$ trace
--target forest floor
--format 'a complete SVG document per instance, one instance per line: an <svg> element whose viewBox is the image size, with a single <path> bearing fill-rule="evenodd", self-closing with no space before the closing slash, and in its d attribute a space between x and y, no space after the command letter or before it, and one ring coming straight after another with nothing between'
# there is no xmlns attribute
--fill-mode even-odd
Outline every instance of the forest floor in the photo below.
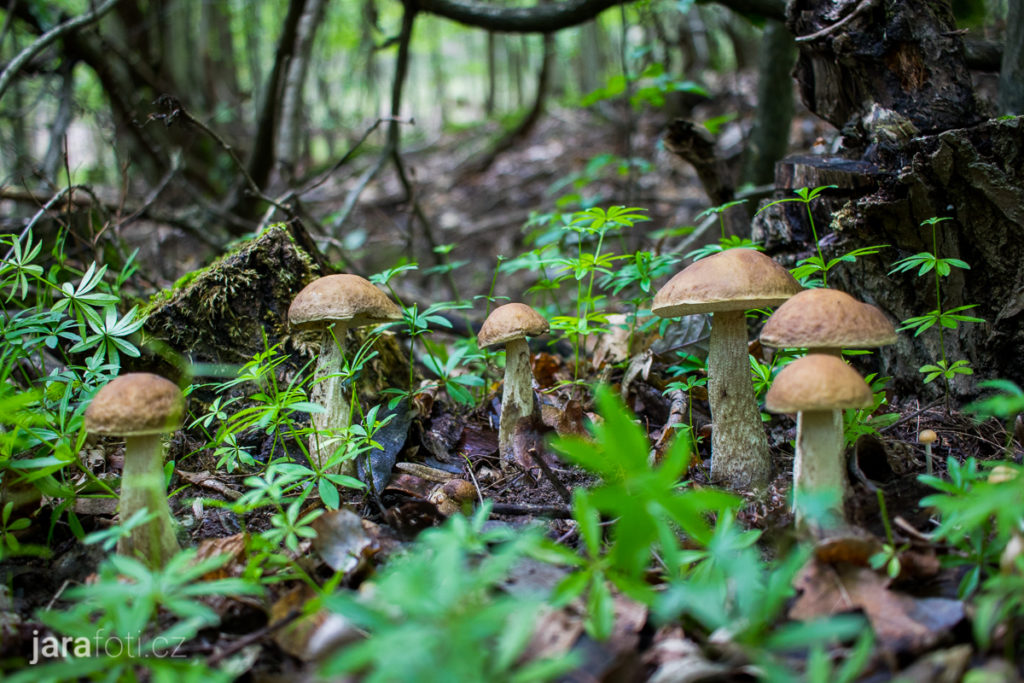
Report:
<svg viewBox="0 0 1024 683"><path fill-rule="evenodd" d="M851 532L818 543L814 566L799 575L800 595L789 603L790 619L852 611L866 615L878 638L863 680L891 680L897 670L905 681L957 680L965 669L986 666L993 680L1011 680L1016 675L976 647L967 623L971 607L956 592L969 565L939 562L950 550L933 541L934 513L919 502L935 490L917 480L927 465L917 434L930 428L941 436L933 449L934 475L947 477L946 462L1002 460L1008 440L999 421L980 422L922 392L922 396L888 395L884 411L898 416L860 439L850 453L851 494L846 502ZM406 154L417 194L439 244L455 244L448 257L467 263L453 272L451 299L486 292L499 254L509 258L523 251L524 224L534 212L553 211L560 197L575 191L592 203L641 206L648 209L650 232L692 223L708 203L692 171L658 146L659 121L641 116L627 146L621 135L609 142L607 117L595 112L558 110L545 117L532 134L482 173L464 174L465 164L483 147L481 130L453 134ZM484 403L469 411L455 406L437 389L418 393L411 428L399 438L398 469L378 501L354 496L349 500L364 522L356 540L344 533L314 546L322 558L361 542L359 568L347 568L346 584L356 586L386 557L445 516L433 500L441 477L470 480L481 497L496 503L494 518L498 524L544 524L548 536L574 547L580 544L566 492L594 483L595 477L560 460L542 445L550 433L583 433L585 423L596 419L590 400L572 384L572 359L563 347L537 351L533 363L545 417L519 455L534 449L549 471L533 463L513 474L503 474L496 457L499 384L490 385ZM575 650L584 663L564 681L670 680L750 680L754 675L699 629L656 628L645 607L618 596L615 634L599 647L584 634L582 614L565 609L545 616L546 653ZM272 607L249 600L221 602L222 627L190 644L189 655L218 660L251 648L247 680L290 680L309 671L309 642L318 629L328 629L322 616L296 618L303 594L294 581L272 587ZM66 526L32 525L21 541L49 545L51 559L17 558L4 564L4 581L15 593L0 600L3 656L28 655L35 610L60 603L67 586L87 583L104 553L78 543ZM238 553L225 573L241 575L245 562L235 544L242 529L255 534L271 524L257 512L242 521L223 508L194 502L203 499L231 502L244 490L244 475L217 473L217 456L200 450L205 438L194 429L180 433L170 445L171 458L194 454L175 480L172 507L180 521L187 518L192 542L210 551ZM366 274L392 266L403 253L430 254L425 235L411 217L394 174L368 188L344 233L327 240L325 252ZM658 451L669 441L665 425L689 413L697 431L711 423L706 402L696 391L688 405L663 392L667 360L651 353L648 374L624 378L631 359L651 349L625 346L619 340L602 345L607 362L595 366L586 380L600 379L622 392ZM782 552L795 541L787 501L792 475L793 419L776 416L766 423L774 464L773 481L765 491L747 493L738 520L744 527L761 530L766 553ZM719 136L724 157L735 160L751 106L740 98L700 105L694 118L705 119L732 111L741 113ZM805 115L797 115L791 133L795 151L829 143L833 134ZM87 499L76 509L87 531L110 526L115 509L113 499ZM140 267L167 287L194 265L194 256L169 267L144 251ZM427 307L442 284L410 277L396 286L403 299ZM334 209L354 180L325 185L307 207L319 215ZM869 558L891 541L898 548L899 570L889 577L870 569ZM689 477L697 486L708 483L710 439L701 440ZM313 576L326 581L338 566L318 558L303 540L304 567ZM95 444L102 470L117 472L121 452L116 442ZM675 250L683 236L657 238L627 237L631 246ZM500 280L494 293L514 296L528 284L528 271ZM563 577L535 569L513 580L552 585ZM687 656L708 666L702 673L667 673ZM622 175L617 160L631 155L646 159L649 165ZM699 642L700 657L671 648L691 638ZM876 491L882 489L893 536L888 539ZM174 245L161 253L188 254L189 246ZM1020 462L1021 442L1009 440L1013 457ZM599 154L611 155L604 166L591 162Z"/></svg>

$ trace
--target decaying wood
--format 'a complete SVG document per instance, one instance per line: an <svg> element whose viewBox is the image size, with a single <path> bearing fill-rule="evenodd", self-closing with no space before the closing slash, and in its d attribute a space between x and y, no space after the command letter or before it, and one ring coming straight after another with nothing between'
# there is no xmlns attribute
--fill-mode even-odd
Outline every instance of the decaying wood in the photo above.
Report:
<svg viewBox="0 0 1024 683"><path fill-rule="evenodd" d="M958 32L948 3L923 0L794 0L787 7L787 26L796 37L803 37L795 73L802 99L811 111L839 128L856 123L875 103L908 117L919 130L930 133L976 124L980 118L966 61L962 34Z"/></svg>
<svg viewBox="0 0 1024 683"><path fill-rule="evenodd" d="M953 217L936 225L938 256L965 260L971 270L954 269L942 282L942 310L977 303L977 307L966 313L986 319L986 324L964 324L944 335L947 359L968 359L978 375L956 377L952 391L961 398L973 397L978 378L1004 377L1024 384L1024 364L1019 363L1019 350L1024 344L1024 191L1024 119L1014 118L914 138L892 154L887 166L860 179L850 176L841 189L825 195L812 205L826 260L867 245L893 245L876 254L839 265L829 272L829 286L842 289L879 306L897 324L910 317L923 315L936 308L934 279L911 273L889 275L893 263L906 256L932 250L931 229L919 223L934 216ZM941 381L923 386L918 368L941 358L936 327L916 337L910 332L900 333L897 345L879 350L882 373L895 376L897 391L940 393ZM754 238L764 242L772 253L790 254L791 260L809 255L809 231L803 204L779 204L759 214L754 223ZM829 173L817 174L818 165L802 166L801 179L812 187L836 176ZM784 164L796 168L803 163L795 159ZM790 189L778 194L792 197Z"/></svg>

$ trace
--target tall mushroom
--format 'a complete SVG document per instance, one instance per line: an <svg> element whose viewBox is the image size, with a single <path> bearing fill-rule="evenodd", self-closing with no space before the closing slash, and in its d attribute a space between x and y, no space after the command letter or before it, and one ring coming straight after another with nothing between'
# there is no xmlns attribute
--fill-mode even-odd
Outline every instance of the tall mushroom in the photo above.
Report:
<svg viewBox="0 0 1024 683"><path fill-rule="evenodd" d="M351 396L348 386L351 379L341 375L345 353L345 341L348 328L379 324L402 319L402 311L383 292L366 279L352 274L337 274L323 277L313 281L300 291L289 307L288 318L291 325L303 329L322 330L321 347L314 373L314 383L310 393L310 400L325 407L324 412L312 414L314 431L309 440L310 456L321 470L340 444L340 437L334 435L350 426L350 406ZM342 466L332 468L332 473L342 472ZM354 473L354 466L344 469Z"/></svg>
<svg viewBox="0 0 1024 683"><path fill-rule="evenodd" d="M85 412L85 428L92 434L125 437L125 449L120 498L120 518L123 523L144 508L154 517L147 523L136 527L118 541L117 550L119 554L142 558L152 568L162 567L180 548L177 540L166 494L161 435L175 431L180 426L184 409L184 398L177 385L162 377L148 373L129 373L117 377L99 390Z"/></svg>
<svg viewBox="0 0 1024 683"><path fill-rule="evenodd" d="M533 390L533 375L530 363L530 351L525 337L545 334L549 329L549 322L530 306L520 303L509 303L494 309L483 324L478 334L478 345L482 348L502 344L506 346L506 364L499 430L499 452L503 469L508 469L514 464L513 441L514 430L520 419L534 416L538 409Z"/></svg>
<svg viewBox="0 0 1024 683"><path fill-rule="evenodd" d="M856 370L836 355L813 353L786 365L776 377L765 398L765 408L774 413L797 414L797 432L794 463L794 511L798 525L811 527L815 532L844 521L842 502L847 488L845 460L843 456L844 438L841 419L835 420L835 413L850 408L866 408L873 402L871 389ZM837 494L833 504L825 510L824 517L810 516L815 506L809 504L808 498L819 497L828 491Z"/></svg>
<svg viewBox="0 0 1024 683"><path fill-rule="evenodd" d="M656 293L651 311L662 318L702 313L713 313L708 353L709 403L713 422L712 439L712 480L735 488L765 485L771 470L767 440L760 417L751 379L747 343L746 310L780 304L801 290L800 285L787 270L767 256L754 250L738 248L727 250L695 262L676 275Z"/></svg>

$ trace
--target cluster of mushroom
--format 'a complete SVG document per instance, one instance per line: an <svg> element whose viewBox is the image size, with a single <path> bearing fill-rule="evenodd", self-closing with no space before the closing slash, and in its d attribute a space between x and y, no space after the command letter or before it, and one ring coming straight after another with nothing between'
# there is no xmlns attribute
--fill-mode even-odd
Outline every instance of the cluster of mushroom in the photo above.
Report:
<svg viewBox="0 0 1024 683"><path fill-rule="evenodd" d="M870 407L873 393L861 376L841 359L841 349L872 348L896 342L895 329L880 310L835 289L803 289L787 271L762 253L749 249L730 249L694 263L673 277L656 295L651 311L665 318L701 313L713 313L708 355L709 402L712 418L712 481L735 488L765 485L772 466L749 372L745 310L766 306L780 306L765 324L760 337L761 345L776 348L807 348L808 354L782 368L764 399L768 411L797 414L797 435L794 465L794 509L799 524L821 529L843 521L842 503L847 487L843 450L842 409ZM824 509L824 519L807 520L814 499L833 493L832 504Z"/></svg>
<svg viewBox="0 0 1024 683"><path fill-rule="evenodd" d="M826 490L840 493L828 514L842 520L842 496L847 486L842 454L842 409L870 406L872 393L860 375L841 359L841 349L874 347L895 342L895 329L879 310L836 290L802 288L787 270L760 252L743 248L727 250L696 262L677 274L656 294L651 310L661 317L713 313L708 356L709 398L712 420L712 481L735 488L765 485L770 476L771 462L749 371L745 311L766 306L780 306L765 325L760 338L762 345L777 348L807 348L810 353L782 369L765 398L765 407L772 412L797 413L797 439L794 466L794 508L799 522L808 522L806 500ZM130 373L115 379L98 392L85 415L87 429L94 434L124 436L126 441L120 517L127 519L143 508L149 511L152 520L131 530L119 543L117 552L144 557L151 565L160 566L179 549L165 492L160 435L177 429L183 414L183 397L176 384L149 373ZM350 422L351 378L345 371L345 339L348 328L401 320L401 310L379 289L359 275L343 274L321 277L308 285L294 298L287 315L293 327L320 330L321 341L310 398L325 409L314 416L308 452L318 468L332 473L344 471L337 455ZM505 344L506 366L499 429L499 451L503 470L514 466L513 436L520 421L537 419L538 410L526 337L546 334L550 325L537 311L522 303L509 303L493 310L477 334L480 348Z"/></svg>

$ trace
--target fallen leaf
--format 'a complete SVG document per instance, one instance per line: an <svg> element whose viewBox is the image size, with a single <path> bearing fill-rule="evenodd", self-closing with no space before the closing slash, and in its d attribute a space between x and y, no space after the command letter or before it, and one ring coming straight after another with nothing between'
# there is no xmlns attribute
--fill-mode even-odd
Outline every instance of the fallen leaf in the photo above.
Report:
<svg viewBox="0 0 1024 683"><path fill-rule="evenodd" d="M412 418L408 400L403 400L393 409L384 411L377 418L382 421L391 415L391 420L374 433L373 440L380 446L369 453L370 475L366 471L365 459L361 457L357 459L357 471L359 479L365 483L372 485L374 491L378 492L383 491L390 477L399 453L406 443Z"/></svg>
<svg viewBox="0 0 1024 683"><path fill-rule="evenodd" d="M659 630L655 635L652 647L645 652L642 660L645 666L653 669L654 673L647 679L649 683L695 683L701 681L722 679L731 670L730 666L708 660L697 643L685 637L684 630L676 625Z"/></svg>
<svg viewBox="0 0 1024 683"><path fill-rule="evenodd" d="M348 576L354 573L372 552L372 542L363 527L361 517L350 510L344 508L326 512L312 522L312 526L317 535L313 540L313 547L328 566L336 571Z"/></svg>
<svg viewBox="0 0 1024 683"><path fill-rule="evenodd" d="M973 654L973 647L967 643L947 649L932 652L922 657L907 668L899 672L897 679L903 683L955 683L959 682Z"/></svg>
<svg viewBox="0 0 1024 683"><path fill-rule="evenodd" d="M962 601L940 598L917 598L889 589L889 579L867 568L847 564L829 565L813 560L804 567L793 584L801 593L789 610L790 619L806 621L860 609L866 615L880 641L890 650L916 652L931 648L965 617Z"/></svg>

